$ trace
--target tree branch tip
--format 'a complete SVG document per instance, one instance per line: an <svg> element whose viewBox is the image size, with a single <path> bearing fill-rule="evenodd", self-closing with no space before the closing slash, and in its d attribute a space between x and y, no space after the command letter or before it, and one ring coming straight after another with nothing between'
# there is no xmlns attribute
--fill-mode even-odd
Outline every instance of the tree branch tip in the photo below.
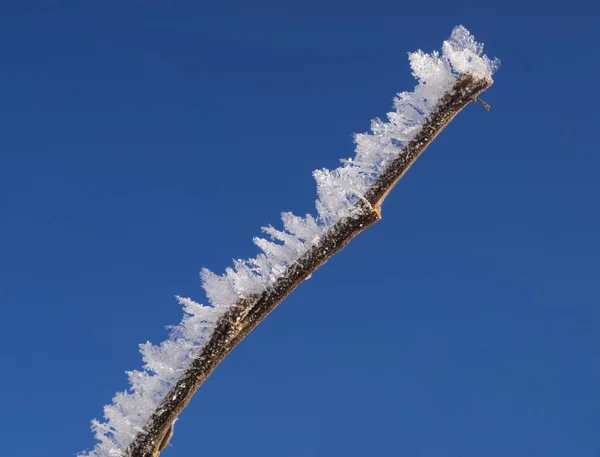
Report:
<svg viewBox="0 0 600 457"><path fill-rule="evenodd" d="M479 97L475 97L472 102L475 103L480 102L487 113L488 112L489 112L491 108L491 107L489 104Z"/></svg>

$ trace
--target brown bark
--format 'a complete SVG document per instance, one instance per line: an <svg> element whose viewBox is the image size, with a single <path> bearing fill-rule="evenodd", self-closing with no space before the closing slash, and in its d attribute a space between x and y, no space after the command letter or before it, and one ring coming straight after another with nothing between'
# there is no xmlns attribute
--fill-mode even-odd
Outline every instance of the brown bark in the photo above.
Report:
<svg viewBox="0 0 600 457"><path fill-rule="evenodd" d="M126 451L126 457L157 457L162 449L161 444L167 442L173 422L188 403L196 391L228 353L270 313L279 303L320 266L366 228L380 220L380 210L383 200L412 164L448 123L469 103L476 100L478 95L489 87L492 82L486 79L476 78L471 75L462 75L439 102L436 108L414 139L404 147L401 153L376 180L364 195L365 200L358 200L351 215L339 221L321 237L320 241L295 262L273 285L259 294L238 300L219 321L210 339L196 357L187 371L166 396L144 428L147 432L139 434Z"/></svg>

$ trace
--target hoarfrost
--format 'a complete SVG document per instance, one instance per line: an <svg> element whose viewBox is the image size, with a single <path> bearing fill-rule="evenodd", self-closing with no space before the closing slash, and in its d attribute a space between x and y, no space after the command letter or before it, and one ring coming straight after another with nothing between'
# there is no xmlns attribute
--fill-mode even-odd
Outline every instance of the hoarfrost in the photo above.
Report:
<svg viewBox="0 0 600 457"><path fill-rule="evenodd" d="M395 111L387 114L387 122L376 118L371 124L371 133L355 134L355 158L342 160L342 166L333 170L315 170L314 175L317 185L317 219L310 215L301 217L288 213L282 213L283 231L269 226L262 229L271 239L254 238L254 242L264 252L253 259L234 261L233 268L228 268L222 276L205 269L200 274L210 306L201 305L188 298L176 297L184 309L184 317L178 325L171 328L170 338L157 346L148 342L140 345L144 363L142 370L128 372L130 386L128 391L116 393L112 403L104 408L104 422L92 420L92 428L98 442L92 451L80 453L78 457L121 457L138 433L144 433L143 428L166 395L189 366L194 357L210 338L218 320L237 300L262 291L284 274L287 268L318 242L323 233L342 218L349 215L353 207L377 177L419 130L446 91L450 89L459 75L469 73L489 80L500 63L482 54L483 48L464 27L458 26L443 44L441 54L436 51L430 54L419 51L409 54L410 66L418 84L412 92L401 92L394 100Z"/></svg>

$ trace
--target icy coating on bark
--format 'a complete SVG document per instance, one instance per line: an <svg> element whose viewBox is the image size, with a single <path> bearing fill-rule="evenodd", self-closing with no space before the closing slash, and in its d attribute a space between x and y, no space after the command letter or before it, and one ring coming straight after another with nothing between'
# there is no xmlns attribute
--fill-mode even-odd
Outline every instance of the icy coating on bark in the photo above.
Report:
<svg viewBox="0 0 600 457"><path fill-rule="evenodd" d="M442 53L424 54L421 50L408 55L412 72L418 83L413 92L401 92L394 100L395 111L387 114L388 122L376 119L371 122L371 133L355 135L355 158L342 160L342 166L334 170L315 170L314 175L317 182L318 198L316 202L317 216L298 217L290 213L282 213L283 231L269 226L262 229L272 240L255 237L254 242L264 252L252 259L234 261L233 267L227 268L222 276L205 269L201 271L201 277L210 305L206 306L197 303L188 298L177 297L183 307L184 317L177 326L172 327L169 339L156 346L148 342L140 345L144 363L142 370L128 372L130 386L128 391L116 393L112 403L104 408L104 422L92 420L92 428L99 442L92 451L80 453L78 457L122 457L138 433L144 433L143 428L161 402L208 340L219 318L239 299L261 292L285 273L286 269L319 240L323 233L334 224L345 217L377 177L415 135L446 91L450 89L460 74L469 74L490 80L499 63L482 54L483 48L463 26L454 29L450 38L442 44Z"/></svg>

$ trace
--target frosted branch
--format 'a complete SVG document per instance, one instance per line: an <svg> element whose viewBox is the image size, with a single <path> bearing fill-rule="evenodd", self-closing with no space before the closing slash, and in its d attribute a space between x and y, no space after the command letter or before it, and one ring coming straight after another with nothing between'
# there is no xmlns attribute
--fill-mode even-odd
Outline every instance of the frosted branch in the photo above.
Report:
<svg viewBox="0 0 600 457"><path fill-rule="evenodd" d="M140 346L144 362L143 371L129 372L130 390L117 394L104 411L105 422L93 421L92 427L99 442L91 452L81 453L79 457L157 457L172 433L172 425L197 390L225 356L296 287L358 234L379 220L381 204L387 195L413 163L456 114L492 84L492 75L499 63L482 55L482 45L476 42L464 27L458 26L442 47L442 52L425 53L418 51L409 55L412 71L418 83L413 92L399 93L394 102L395 111L388 114L388 121L373 120L370 133L356 135L356 156L342 161L342 166L334 170L317 170L314 174L317 184L317 218L309 215L303 218L289 213L282 213L283 231L269 226L262 229L272 240L255 237L254 241L263 252L253 259L237 260L222 276L203 269L201 275L210 306L204 306L186 298L177 297L184 309L184 317L180 324L171 328L170 338L157 346L147 343Z"/></svg>

